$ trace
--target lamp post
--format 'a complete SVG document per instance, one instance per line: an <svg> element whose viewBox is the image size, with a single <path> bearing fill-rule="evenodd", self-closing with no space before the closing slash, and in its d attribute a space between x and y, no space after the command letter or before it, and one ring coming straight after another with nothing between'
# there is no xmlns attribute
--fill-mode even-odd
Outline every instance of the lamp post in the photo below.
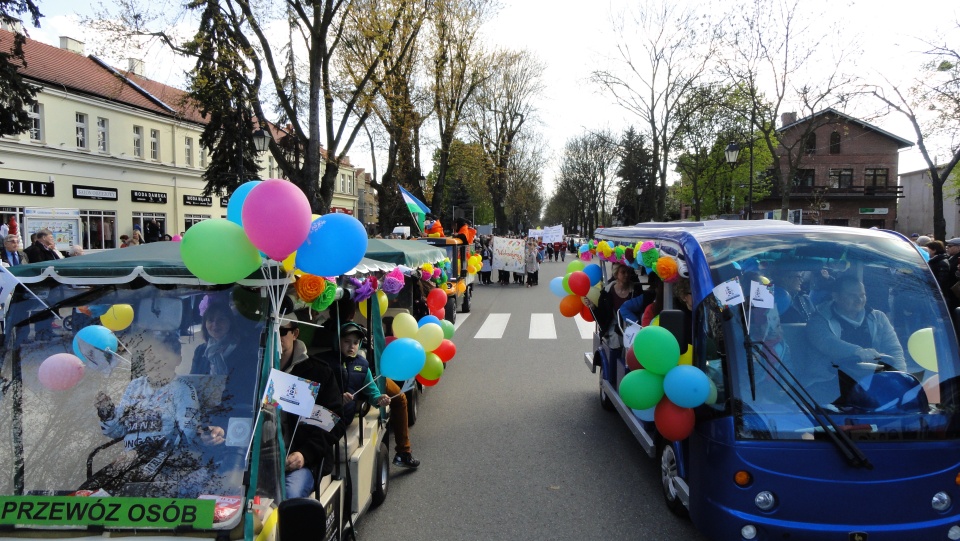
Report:
<svg viewBox="0 0 960 541"><path fill-rule="evenodd" d="M639 224L642 219L641 204L643 189L642 187L637 187L636 191L637 197L637 214L636 223Z"/></svg>

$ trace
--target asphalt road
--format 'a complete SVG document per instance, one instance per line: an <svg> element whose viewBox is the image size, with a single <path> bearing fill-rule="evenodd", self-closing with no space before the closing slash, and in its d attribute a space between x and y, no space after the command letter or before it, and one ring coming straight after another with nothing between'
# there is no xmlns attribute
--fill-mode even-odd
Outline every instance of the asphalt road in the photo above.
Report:
<svg viewBox="0 0 960 541"><path fill-rule="evenodd" d="M388 495L382 506L367 513L356 526L360 540L577 540L704 540L688 520L677 518L666 509L660 492L658 463L647 457L616 413L600 409L597 376L588 371L582 358L591 341L582 339L574 321L559 315L557 298L549 292L549 279L563 274L567 264L547 262L541 266L539 287L475 285L472 310L453 337L458 351L438 385L427 389L421 399L419 417L411 432L414 456L423 461L418 471L392 469ZM553 314L557 339L529 339L531 314ZM489 314L511 314L503 338L474 338Z"/></svg>

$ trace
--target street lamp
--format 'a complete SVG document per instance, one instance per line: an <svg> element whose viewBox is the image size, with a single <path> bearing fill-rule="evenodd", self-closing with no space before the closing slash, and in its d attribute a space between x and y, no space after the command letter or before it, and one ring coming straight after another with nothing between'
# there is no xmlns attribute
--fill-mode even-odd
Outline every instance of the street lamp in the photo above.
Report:
<svg viewBox="0 0 960 541"><path fill-rule="evenodd" d="M737 142L731 141L728 145L725 150L725 155L727 163L731 166L733 170L736 166L741 148Z"/></svg>
<svg viewBox="0 0 960 541"><path fill-rule="evenodd" d="M261 127L253 133L253 139L257 152L261 153L267 150L269 142L271 138L269 133L265 129Z"/></svg>
<svg viewBox="0 0 960 541"><path fill-rule="evenodd" d="M752 200L753 182L754 170L753 141L751 140L750 144L749 181L747 207L747 219L752 221ZM741 148L738 143L731 141L725 149L725 156L727 163L731 165L731 169L735 168L738 160Z"/></svg>
<svg viewBox="0 0 960 541"><path fill-rule="evenodd" d="M643 187L637 187L636 191L637 197L637 216L636 223L639 224L642 218L641 207L641 198L643 191Z"/></svg>

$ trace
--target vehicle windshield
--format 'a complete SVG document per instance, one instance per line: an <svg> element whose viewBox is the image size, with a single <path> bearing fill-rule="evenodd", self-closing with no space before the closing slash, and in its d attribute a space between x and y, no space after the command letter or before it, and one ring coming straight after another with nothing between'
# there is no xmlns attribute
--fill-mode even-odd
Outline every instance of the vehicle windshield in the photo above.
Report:
<svg viewBox="0 0 960 541"><path fill-rule="evenodd" d="M266 301L258 290L241 287L215 287L153 285L140 280L124 285L70 286L48 281L30 288L44 303L54 308L60 320L32 295L18 287L7 309L0 372L0 433L8 444L0 446L0 495L97 495L183 498L240 496L255 409Z"/></svg>
<svg viewBox="0 0 960 541"><path fill-rule="evenodd" d="M829 435L823 432L842 430L854 441L957 438L956 402L957 348L953 327L936 281L914 246L891 235L825 232L788 235L739 237L703 243L715 286L741 284L744 302L725 305L714 297L704 307L724 315L715 319L723 329L720 334L722 359L707 359L707 366L727 365L725 387L735 414L739 438L819 440Z"/></svg>

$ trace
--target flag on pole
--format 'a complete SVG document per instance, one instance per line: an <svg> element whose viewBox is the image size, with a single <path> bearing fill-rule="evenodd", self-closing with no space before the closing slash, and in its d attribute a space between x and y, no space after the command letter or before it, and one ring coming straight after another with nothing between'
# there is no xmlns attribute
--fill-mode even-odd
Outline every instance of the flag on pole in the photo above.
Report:
<svg viewBox="0 0 960 541"><path fill-rule="evenodd" d="M401 186L398 186L404 201L415 220L418 226L419 232L422 234L424 230L424 223L425 215L432 211L422 202Z"/></svg>

